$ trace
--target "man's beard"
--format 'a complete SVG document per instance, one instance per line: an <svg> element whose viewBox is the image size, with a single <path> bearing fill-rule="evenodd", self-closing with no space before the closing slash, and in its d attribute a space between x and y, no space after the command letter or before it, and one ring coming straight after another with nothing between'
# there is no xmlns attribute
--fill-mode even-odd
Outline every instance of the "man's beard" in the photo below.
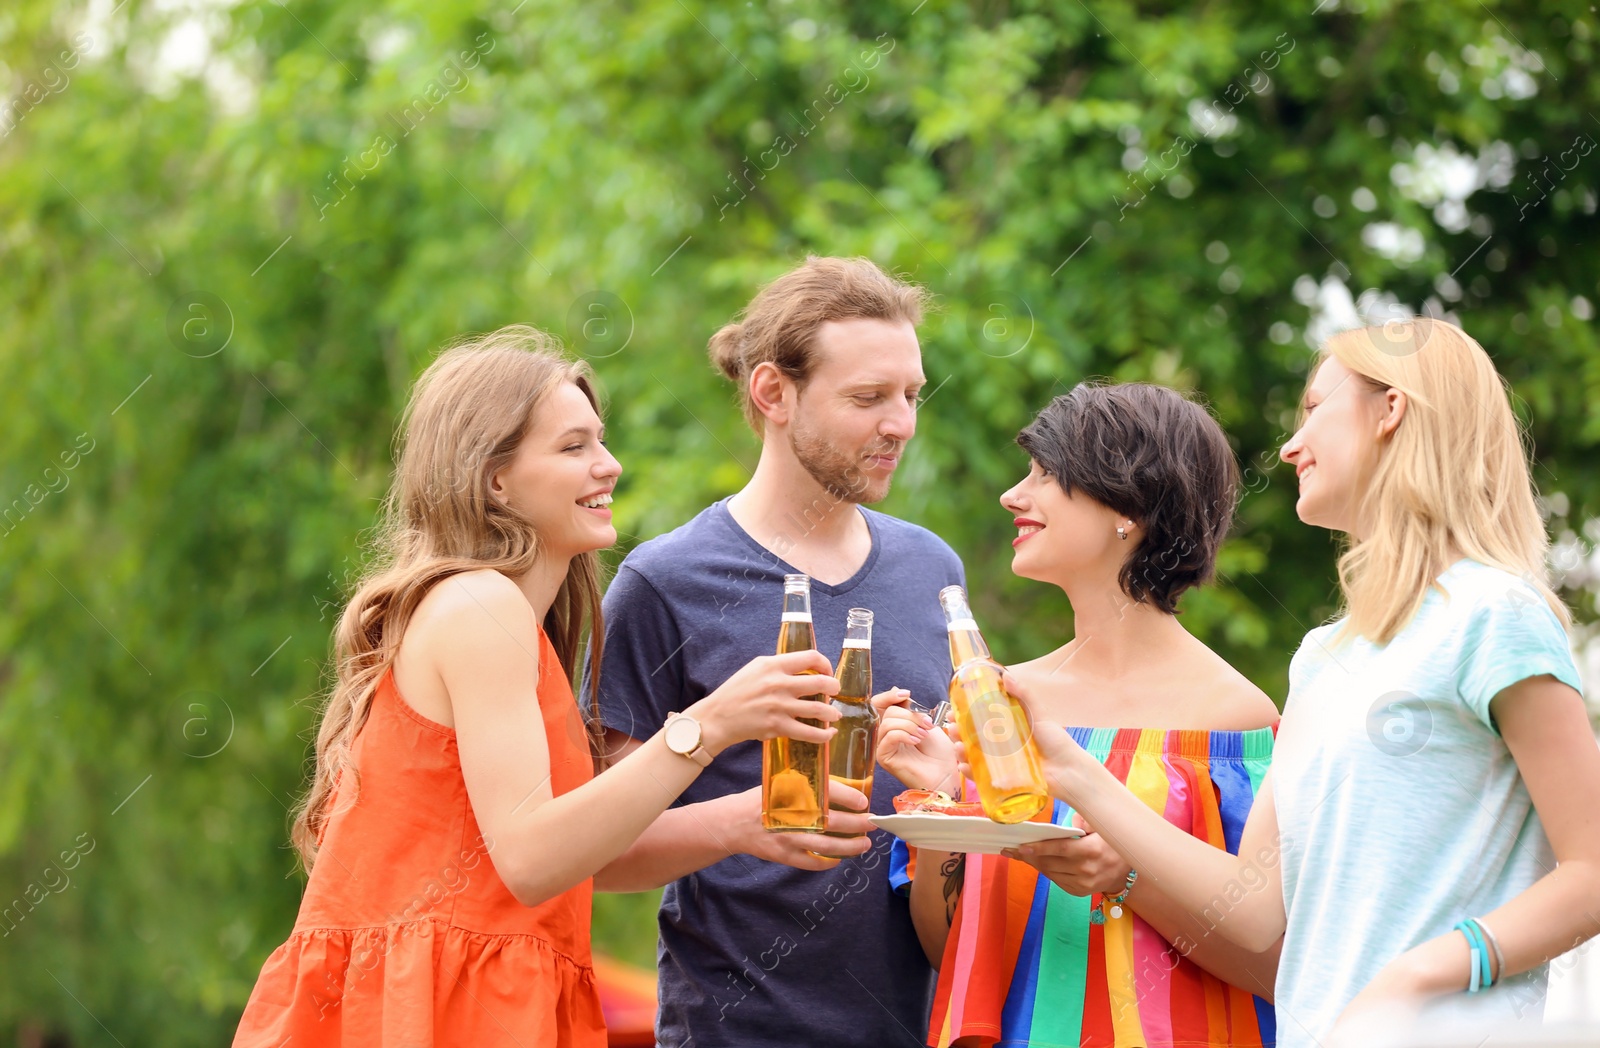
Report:
<svg viewBox="0 0 1600 1048"><path fill-rule="evenodd" d="M892 476L878 479L869 474L865 462L858 456L850 455L804 424L803 418L797 418L790 435L791 448L802 467L833 497L841 501L859 504L872 504L883 500L889 492ZM886 442L876 450L880 453L897 453L901 446Z"/></svg>

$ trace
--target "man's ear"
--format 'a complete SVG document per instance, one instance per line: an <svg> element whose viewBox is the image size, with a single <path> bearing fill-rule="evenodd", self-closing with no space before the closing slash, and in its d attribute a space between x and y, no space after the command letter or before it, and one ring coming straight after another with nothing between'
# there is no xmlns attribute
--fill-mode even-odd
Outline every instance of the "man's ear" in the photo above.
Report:
<svg viewBox="0 0 1600 1048"><path fill-rule="evenodd" d="M795 396L795 384L770 361L764 361L754 368L749 379L749 391L751 399L757 410L768 422L777 425L787 425L791 419Z"/></svg>
<svg viewBox="0 0 1600 1048"><path fill-rule="evenodd" d="M1377 436L1380 441L1390 439L1402 421L1408 407L1409 397L1404 391L1391 387L1384 392L1384 409L1379 418Z"/></svg>

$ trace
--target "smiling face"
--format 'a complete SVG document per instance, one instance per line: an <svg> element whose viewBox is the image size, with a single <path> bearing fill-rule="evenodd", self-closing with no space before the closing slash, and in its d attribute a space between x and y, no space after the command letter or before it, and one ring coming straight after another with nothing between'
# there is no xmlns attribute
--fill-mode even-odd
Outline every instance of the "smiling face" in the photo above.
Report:
<svg viewBox="0 0 1600 1048"><path fill-rule="evenodd" d="M1295 467L1299 490L1296 513L1305 524L1351 533L1357 532L1360 501L1377 458L1380 434L1393 429L1386 421L1393 411L1384 396L1391 391L1376 390L1371 382L1349 370L1341 361L1331 356L1322 360L1304 395L1304 420L1280 453L1282 459Z"/></svg>
<svg viewBox="0 0 1600 1048"><path fill-rule="evenodd" d="M1139 536L1133 522L1080 491L1070 496L1037 461L1031 461L1028 475L1001 496L1000 504L1012 514L1018 534L1014 540L1013 572L1021 577L1062 585L1070 579L1090 573L1115 575ZM1130 538L1119 539L1116 529L1122 526Z"/></svg>
<svg viewBox="0 0 1600 1048"><path fill-rule="evenodd" d="M815 338L813 371L803 388L790 385L783 396L794 404L788 434L789 446L800 465L826 490L851 502L871 504L886 497L905 445L915 433L918 399L926 380L915 330L909 322L853 319L822 323Z"/></svg>
<svg viewBox="0 0 1600 1048"><path fill-rule="evenodd" d="M613 545L617 539L610 508L611 494L622 468L603 443L603 425L587 395L573 382L559 382L535 409L535 421L523 438L510 464L491 477L491 493L531 522L547 556L565 559Z"/></svg>

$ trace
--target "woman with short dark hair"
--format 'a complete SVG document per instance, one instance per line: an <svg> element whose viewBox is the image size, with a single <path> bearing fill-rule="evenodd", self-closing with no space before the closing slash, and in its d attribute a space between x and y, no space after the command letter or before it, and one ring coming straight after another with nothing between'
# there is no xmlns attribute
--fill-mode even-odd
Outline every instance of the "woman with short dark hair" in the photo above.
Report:
<svg viewBox="0 0 1600 1048"><path fill-rule="evenodd" d="M1293 657L1273 769L1261 785L1236 858L1205 848L1159 819L1059 729L1034 721L1051 794L1072 801L1132 858L1142 874L1133 898L1155 880L1193 914L1218 911L1218 932L1247 949L1279 942L1283 958L1275 988L1284 1045L1361 1044L1370 1033L1398 1043L1469 1043L1541 1012L1551 960L1600 932L1600 765L1569 636L1570 613L1550 583L1546 529L1511 392L1484 347L1453 323L1420 317L1338 333L1319 352L1301 403L1300 421L1279 455L1296 469L1298 518L1344 536L1337 570L1344 607L1338 618L1310 630Z"/></svg>
<svg viewBox="0 0 1600 1048"><path fill-rule="evenodd" d="M1017 438L1031 458L1028 475L999 499L1017 526L1013 571L1061 587L1074 607L1074 636L1056 650L1011 668L1035 719L1070 725L1073 738L1151 807L1196 838L1236 852L1245 817L1270 759L1277 711L1271 700L1184 628L1176 616L1180 595L1210 578L1236 503L1239 473L1225 435L1202 406L1169 389L1144 384L1083 385L1054 400ZM905 854L913 920L939 975L928 1044L1020 1044L1263 1045L1275 1041L1271 994L1278 950L1257 954L1234 947L1146 882L1092 829L1087 835L991 855ZM926 717L896 705L885 710L878 760L909 786L954 791L960 780L952 744ZM1036 819L1073 824L1073 810L1057 801Z"/></svg>

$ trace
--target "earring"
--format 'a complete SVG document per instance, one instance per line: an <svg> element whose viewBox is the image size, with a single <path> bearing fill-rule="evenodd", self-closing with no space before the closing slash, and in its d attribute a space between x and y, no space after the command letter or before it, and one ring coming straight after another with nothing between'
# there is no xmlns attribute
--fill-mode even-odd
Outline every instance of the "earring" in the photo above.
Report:
<svg viewBox="0 0 1600 1048"><path fill-rule="evenodd" d="M1119 525L1116 529L1119 539L1126 540L1128 536L1126 529L1124 526Z"/></svg>

